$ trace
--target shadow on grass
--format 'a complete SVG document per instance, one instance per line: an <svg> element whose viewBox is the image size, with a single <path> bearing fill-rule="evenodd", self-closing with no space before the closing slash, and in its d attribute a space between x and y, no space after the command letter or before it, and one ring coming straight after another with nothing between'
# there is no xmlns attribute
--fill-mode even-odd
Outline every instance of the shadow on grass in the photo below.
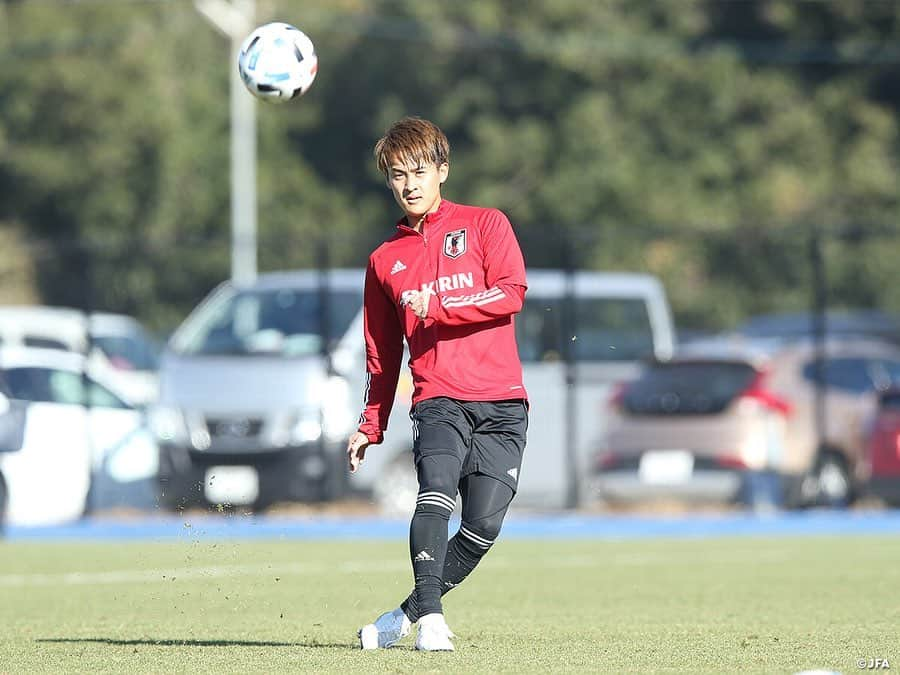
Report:
<svg viewBox="0 0 900 675"><path fill-rule="evenodd" d="M293 647L316 648L356 648L356 646L345 643L327 643L315 641L303 642L288 642L266 641L175 639L118 639L110 638L90 637L88 638L37 638L35 642L50 643L97 643L118 646L164 646L187 647Z"/></svg>

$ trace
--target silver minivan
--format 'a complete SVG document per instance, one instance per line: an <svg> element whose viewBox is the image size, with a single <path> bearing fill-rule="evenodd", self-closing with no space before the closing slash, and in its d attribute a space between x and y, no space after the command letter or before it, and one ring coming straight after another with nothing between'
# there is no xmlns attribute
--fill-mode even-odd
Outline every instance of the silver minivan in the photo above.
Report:
<svg viewBox="0 0 900 675"><path fill-rule="evenodd" d="M343 445L358 417L355 394L335 363L344 341L351 337L349 327L360 312L364 274L361 270L332 270L327 272L305 271L262 274L252 284L237 286L230 282L221 283L192 311L171 337L161 358L159 403L151 411L150 421L160 445L160 500L172 508L204 503L267 506L279 501L334 499L347 490Z"/></svg>
<svg viewBox="0 0 900 675"><path fill-rule="evenodd" d="M349 492L369 496L387 513L407 513L415 502L416 484L410 452L412 435L408 417L412 387L408 369L403 369L384 443L370 448L361 471L347 476L343 444L356 425L363 403L365 360L361 309L364 274L363 269L269 273L244 288L225 282L193 311L174 334L161 360L159 405L151 416L161 445L160 480L165 502L174 506L195 502L267 505L280 500L333 499ZM604 403L611 385L633 374L642 358L668 359L674 348L674 331L665 292L659 280L647 275L529 269L526 302L516 321L517 339L531 405L530 428L517 505L560 508L578 500L591 443L602 430Z"/></svg>

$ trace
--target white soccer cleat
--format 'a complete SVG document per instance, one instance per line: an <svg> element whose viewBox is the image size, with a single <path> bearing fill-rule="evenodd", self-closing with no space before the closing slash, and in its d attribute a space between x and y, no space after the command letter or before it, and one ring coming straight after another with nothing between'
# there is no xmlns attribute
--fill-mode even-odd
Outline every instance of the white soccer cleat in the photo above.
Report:
<svg viewBox="0 0 900 675"><path fill-rule="evenodd" d="M455 651L451 639L455 636L447 625L442 614L433 613L419 618L417 636L415 646L416 650L425 651Z"/></svg>
<svg viewBox="0 0 900 675"><path fill-rule="evenodd" d="M361 628L358 633L361 649L366 650L391 647L404 637L410 633L411 623L401 608L380 615L373 623Z"/></svg>

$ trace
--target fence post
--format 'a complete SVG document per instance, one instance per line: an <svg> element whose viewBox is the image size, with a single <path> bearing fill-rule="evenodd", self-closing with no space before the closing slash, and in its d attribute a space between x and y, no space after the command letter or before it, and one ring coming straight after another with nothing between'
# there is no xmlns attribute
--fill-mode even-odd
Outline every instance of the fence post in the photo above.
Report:
<svg viewBox="0 0 900 675"><path fill-rule="evenodd" d="M565 279L565 290L563 302L563 346L563 354L565 365L565 380L564 413L565 427L563 440L565 449L566 467L566 491L565 506L569 509L576 509L580 503L580 488L578 466L578 435L577 431L578 419L578 366L573 342L573 338L577 338L577 322L575 276L576 270L574 244L570 236L564 242L563 258Z"/></svg>
<svg viewBox="0 0 900 675"><path fill-rule="evenodd" d="M827 320L826 316L827 304L827 285L825 263L822 248L822 235L820 226L813 225L810 232L809 247L813 286L811 299L812 303L812 330L814 343L815 385L814 424L816 436L816 450L818 455L825 438L826 403L825 384Z"/></svg>

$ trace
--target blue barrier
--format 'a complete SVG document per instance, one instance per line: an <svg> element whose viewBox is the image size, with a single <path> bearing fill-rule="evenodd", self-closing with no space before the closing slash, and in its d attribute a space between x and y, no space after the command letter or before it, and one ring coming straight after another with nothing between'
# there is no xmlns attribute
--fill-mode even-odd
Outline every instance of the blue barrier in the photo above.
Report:
<svg viewBox="0 0 900 675"><path fill-rule="evenodd" d="M503 538L540 539L549 538L610 540L644 538L673 538L739 536L882 535L900 534L900 511L849 511L794 512L757 515L751 513L685 514L666 516L608 514L586 515L529 515L511 514L504 526ZM345 516L295 517L260 515L216 514L217 515L132 517L122 520L90 518L66 525L43 527L8 527L5 533L7 541L41 541L74 540L97 541L115 540L168 541L205 539L405 539L408 534L408 521L363 516Z"/></svg>

